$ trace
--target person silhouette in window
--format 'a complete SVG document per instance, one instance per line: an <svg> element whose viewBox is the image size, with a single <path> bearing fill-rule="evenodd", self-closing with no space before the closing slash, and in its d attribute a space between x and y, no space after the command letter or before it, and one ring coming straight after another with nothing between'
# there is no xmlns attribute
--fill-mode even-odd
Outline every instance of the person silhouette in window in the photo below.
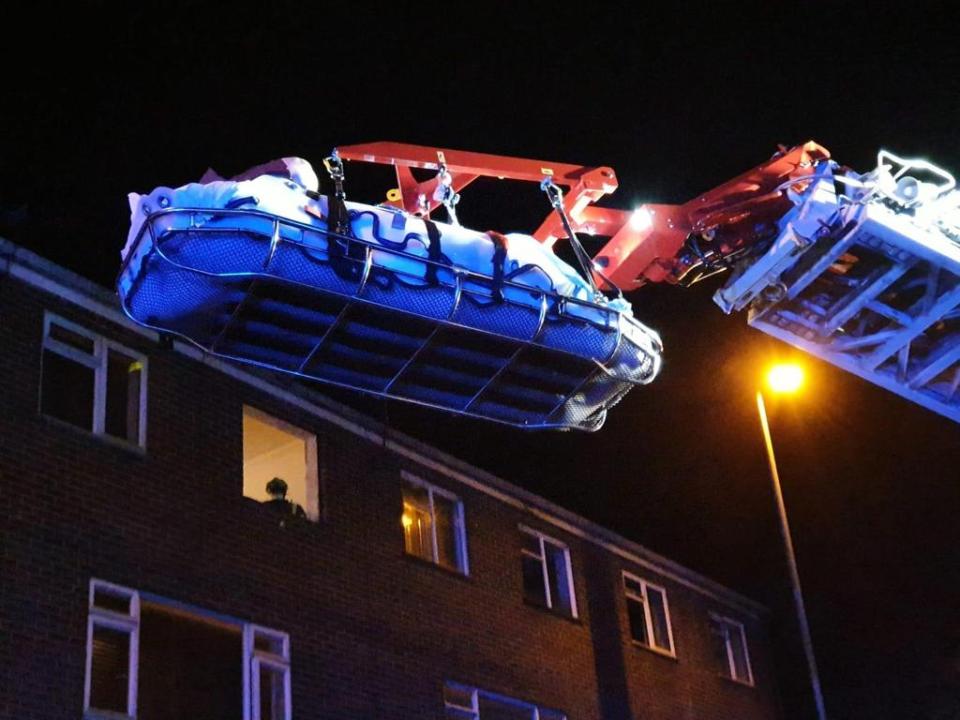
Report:
<svg viewBox="0 0 960 720"><path fill-rule="evenodd" d="M288 489L288 484L281 478L275 477L266 484L266 492L270 495L270 499L263 504L270 508L277 514L281 516L281 526L284 519L288 517L301 518L306 518L305 510L299 504L287 499L286 496Z"/></svg>

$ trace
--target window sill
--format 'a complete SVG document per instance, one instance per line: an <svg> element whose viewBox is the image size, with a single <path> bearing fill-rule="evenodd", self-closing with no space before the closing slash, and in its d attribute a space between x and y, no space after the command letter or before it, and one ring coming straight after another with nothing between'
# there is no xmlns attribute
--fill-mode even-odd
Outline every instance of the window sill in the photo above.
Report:
<svg viewBox="0 0 960 720"><path fill-rule="evenodd" d="M242 500L246 506L253 508L261 516L272 520L283 529L287 529L293 527L314 527L323 524L324 516L322 510L317 520L308 516L300 517L292 514L288 515L283 515L269 507L265 507L264 503L256 499L243 495Z"/></svg>
<svg viewBox="0 0 960 720"><path fill-rule="evenodd" d="M133 720L132 716L120 711L96 709L86 709L83 715L84 720Z"/></svg>
<svg viewBox="0 0 960 720"><path fill-rule="evenodd" d="M91 430L43 413L38 413L41 422L49 426L71 432L80 437L90 439L98 443L124 451L135 457L146 457L147 452L145 447L105 433L96 433Z"/></svg>
<svg viewBox="0 0 960 720"><path fill-rule="evenodd" d="M672 652L631 639L630 642L635 647L675 662L679 661L675 652Z"/></svg>
<svg viewBox="0 0 960 720"><path fill-rule="evenodd" d="M718 677L719 677L728 682L738 686L749 688L756 688L755 682L743 680L731 677L722 673L718 673Z"/></svg>
<svg viewBox="0 0 960 720"><path fill-rule="evenodd" d="M401 553L402 558L416 566L432 569L453 577L463 581L472 582L472 578L460 570L447 567L406 552Z"/></svg>
<svg viewBox="0 0 960 720"><path fill-rule="evenodd" d="M549 615L577 626L583 627L584 624L580 618L564 613L528 599L525 596L523 600L524 605L532 609Z"/></svg>

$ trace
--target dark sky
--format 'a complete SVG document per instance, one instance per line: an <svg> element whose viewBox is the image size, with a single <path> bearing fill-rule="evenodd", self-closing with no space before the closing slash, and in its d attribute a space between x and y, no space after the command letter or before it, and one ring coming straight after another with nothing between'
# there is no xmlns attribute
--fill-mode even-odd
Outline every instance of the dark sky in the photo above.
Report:
<svg viewBox="0 0 960 720"><path fill-rule="evenodd" d="M228 175L278 156L300 155L317 163L335 145L384 139L617 168L621 186L608 204L628 208L641 201L682 202L767 159L777 146L816 139L842 163L862 171L872 168L879 147L928 158L960 172L960 56L945 4L898 4L894 12L866 3L663 4L656 12L631 3L564 10L555 2L525 8L491 2L468 6L400 3L381 13L357 4L265 4L253 11L234 3L213 14L204 4L114 6L92 3L83 11L41 10L30 24L6 26L0 123L0 234L109 286L129 224L125 193L195 181L209 165ZM831 718L960 718L960 429L956 424L810 358L811 383L805 396L769 407L812 629ZM632 391L597 434L519 432L373 400L348 400L394 425L555 501L767 603L773 609L783 694L791 719L810 716L753 392L759 369L770 358L792 356L791 349L748 328L742 316L726 317L710 301L714 283L693 288L647 287L631 295L638 318L661 331L667 349L663 374L652 386ZM489 196L465 192L460 217L480 227L530 231L547 212L543 199L528 188ZM359 170L347 190L362 201L365 180Z"/></svg>

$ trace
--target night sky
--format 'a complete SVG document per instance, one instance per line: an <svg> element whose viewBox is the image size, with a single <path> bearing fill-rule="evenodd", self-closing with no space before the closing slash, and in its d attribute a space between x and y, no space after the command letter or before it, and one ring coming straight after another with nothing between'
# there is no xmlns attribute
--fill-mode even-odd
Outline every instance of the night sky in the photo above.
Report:
<svg viewBox="0 0 960 720"><path fill-rule="evenodd" d="M654 12L634 4L565 11L555 2L524 9L493 2L470 6L394 3L386 14L348 2L338 9L308 3L247 9L235 3L214 14L199 3L138 5L135 11L93 2L81 15L47 11L20 27L6 23L0 127L0 234L109 287L130 222L125 193L198 180L209 165L226 176L276 157L300 155L317 165L333 146L381 139L616 168L621 189L604 204L628 208L640 202L682 202L767 159L779 144L819 141L842 163L866 172L881 147L960 170L960 52L943 4L897 4L895 13L881 12L880 4L818 3L696 6L673 2ZM637 317L661 332L666 348L664 371L653 385L632 391L599 433L528 433L337 392L332 396L611 528L771 606L781 689L789 718L812 716L754 398L759 371L769 359L796 356L790 348L746 327L745 316L726 316L710 301L717 281L690 288L647 287L630 295ZM960 426L810 357L807 393L768 407L829 715L833 718L960 718ZM478 184L465 192L458 212L465 225L530 232L550 209L535 187ZM346 189L351 199L378 202L391 177L350 165Z"/></svg>

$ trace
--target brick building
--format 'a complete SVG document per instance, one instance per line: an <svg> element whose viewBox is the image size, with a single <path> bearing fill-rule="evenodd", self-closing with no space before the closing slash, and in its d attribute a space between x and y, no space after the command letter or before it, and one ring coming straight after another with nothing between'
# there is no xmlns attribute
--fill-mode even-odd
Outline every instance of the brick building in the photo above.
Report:
<svg viewBox="0 0 960 720"><path fill-rule="evenodd" d="M0 555L0 717L33 720L76 717L257 720L454 718L468 720L531 719L755 719L780 717L764 607L545 500L335 404L289 380L222 363L132 324L118 311L112 293L0 239L0 494L4 509ZM274 476L287 481L289 501L267 502L264 486Z"/></svg>

